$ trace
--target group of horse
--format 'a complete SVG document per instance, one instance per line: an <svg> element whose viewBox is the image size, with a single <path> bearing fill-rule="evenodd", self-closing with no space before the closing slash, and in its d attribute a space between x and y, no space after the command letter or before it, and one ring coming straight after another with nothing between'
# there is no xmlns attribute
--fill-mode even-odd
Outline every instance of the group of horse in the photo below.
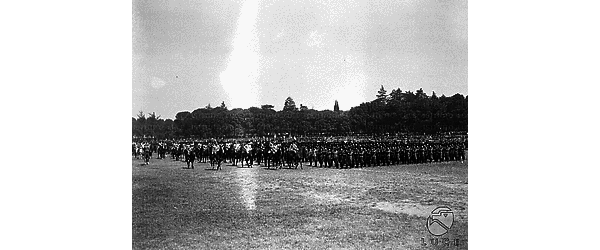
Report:
<svg viewBox="0 0 600 250"><path fill-rule="evenodd" d="M299 166L302 170L302 161L303 157L298 147L295 143L274 143L268 142L264 143L254 142L241 143L237 142L233 143L232 142L226 143L209 142L204 144L198 143L182 143L169 145L165 143L159 143L139 146L134 143L134 154L138 159L138 155L142 155L151 157L153 151L158 153L158 159L164 159L167 152L170 154L172 159L176 161L183 161L187 163L188 168L194 168L194 162L203 163L209 162L212 169L220 170L222 164L230 163L233 166L252 167L256 164L265 166L269 169L280 169L285 167L297 169Z"/></svg>
<svg viewBox="0 0 600 250"><path fill-rule="evenodd" d="M133 156L137 159L142 159L144 160L144 164L147 165L149 164L149 161L152 155L152 148L151 144L147 143L133 143L132 146L132 156Z"/></svg>

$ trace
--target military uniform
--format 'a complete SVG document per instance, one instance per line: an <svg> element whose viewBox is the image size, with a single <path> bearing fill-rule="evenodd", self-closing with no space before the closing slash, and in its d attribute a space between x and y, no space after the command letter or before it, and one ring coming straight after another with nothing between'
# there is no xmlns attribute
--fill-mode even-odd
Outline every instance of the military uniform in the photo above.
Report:
<svg viewBox="0 0 600 250"><path fill-rule="evenodd" d="M366 147L365 149L364 147L363 161L365 166L368 167L372 167L372 155L371 157L372 149L370 147Z"/></svg>
<svg viewBox="0 0 600 250"><path fill-rule="evenodd" d="M358 149L357 159L360 167L365 167L364 156L364 149L360 148L361 149Z"/></svg>
<svg viewBox="0 0 600 250"><path fill-rule="evenodd" d="M441 156L442 160L441 158L442 161L447 161L448 159L448 149L446 145L442 145L442 158Z"/></svg>
<svg viewBox="0 0 600 250"><path fill-rule="evenodd" d="M341 149L339 157L340 157L340 168L347 168L348 166L348 154L347 149L343 148L344 149Z"/></svg>
<svg viewBox="0 0 600 250"><path fill-rule="evenodd" d="M387 166L391 165L391 149L388 147L386 147L385 156L385 162Z"/></svg>
<svg viewBox="0 0 600 250"><path fill-rule="evenodd" d="M328 162L327 166L328 168L332 168L334 164L334 154L332 149L329 149L328 152L328 159L327 163Z"/></svg>
<svg viewBox="0 0 600 250"><path fill-rule="evenodd" d="M319 167L323 167L323 149L321 148L319 148L317 152L317 160L319 164ZM316 163L315 164L316 166Z"/></svg>
<svg viewBox="0 0 600 250"><path fill-rule="evenodd" d="M378 150L376 149L374 149L371 154L371 161L373 166L379 166L378 157Z"/></svg>
<svg viewBox="0 0 600 250"><path fill-rule="evenodd" d="M353 157L352 157L354 161L353 165L355 168L359 168L360 166L359 153L358 149L354 148L352 151Z"/></svg>

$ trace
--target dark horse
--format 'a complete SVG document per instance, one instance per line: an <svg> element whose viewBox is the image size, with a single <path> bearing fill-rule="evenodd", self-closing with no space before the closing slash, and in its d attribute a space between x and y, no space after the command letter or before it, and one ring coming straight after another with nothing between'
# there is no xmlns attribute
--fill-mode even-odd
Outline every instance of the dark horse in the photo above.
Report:
<svg viewBox="0 0 600 250"><path fill-rule="evenodd" d="M210 152L210 164L213 170L215 165L217 166L217 170L222 169L221 167L221 163L224 155L224 151L222 146L217 144L209 146Z"/></svg>
<svg viewBox="0 0 600 250"><path fill-rule="evenodd" d="M300 150L293 144L289 147L288 147L286 151L284 156L286 164L287 164L288 168L292 168L293 166L296 170L297 169L299 165L302 170L302 156Z"/></svg>
<svg viewBox="0 0 600 250"><path fill-rule="evenodd" d="M190 167L190 165L192 169L194 169L195 151L194 153L195 148L189 148L185 150L185 157L187 165L188 170Z"/></svg>

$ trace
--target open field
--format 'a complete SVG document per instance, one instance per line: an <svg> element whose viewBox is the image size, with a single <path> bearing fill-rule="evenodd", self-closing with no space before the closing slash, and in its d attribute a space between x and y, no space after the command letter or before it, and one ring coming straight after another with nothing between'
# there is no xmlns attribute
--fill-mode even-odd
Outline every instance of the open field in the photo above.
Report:
<svg viewBox="0 0 600 250"><path fill-rule="evenodd" d="M185 162L174 162L171 158L162 160L152 159L149 166L141 165L142 160L132 159L133 175L133 249L246 249L250 248L293 249L467 249L468 245L468 164L459 162L392 166L356 169L330 169L305 166L301 169L268 170L262 167L244 168L226 165L219 171L210 170L209 164L195 164L196 169L185 169ZM426 220L433 209L441 205L445 205L453 209L455 221L448 233L439 237L431 235L426 228ZM432 240L438 240L438 246L431 246ZM423 238L427 246L422 245Z"/></svg>

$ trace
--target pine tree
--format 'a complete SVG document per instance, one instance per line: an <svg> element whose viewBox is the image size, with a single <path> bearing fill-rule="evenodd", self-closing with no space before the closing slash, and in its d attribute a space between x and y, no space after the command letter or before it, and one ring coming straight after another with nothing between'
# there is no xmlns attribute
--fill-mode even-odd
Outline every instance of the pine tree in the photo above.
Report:
<svg viewBox="0 0 600 250"><path fill-rule="evenodd" d="M385 103L387 99L387 94L386 90L385 90L383 85L381 85L381 87L379 91L378 90L377 100L381 101Z"/></svg>
<svg viewBox="0 0 600 250"><path fill-rule="evenodd" d="M335 112L339 112L339 105L337 100L335 100L334 109Z"/></svg>
<svg viewBox="0 0 600 250"><path fill-rule="evenodd" d="M283 111L297 111L297 108L294 101L291 97L287 97L284 103Z"/></svg>

